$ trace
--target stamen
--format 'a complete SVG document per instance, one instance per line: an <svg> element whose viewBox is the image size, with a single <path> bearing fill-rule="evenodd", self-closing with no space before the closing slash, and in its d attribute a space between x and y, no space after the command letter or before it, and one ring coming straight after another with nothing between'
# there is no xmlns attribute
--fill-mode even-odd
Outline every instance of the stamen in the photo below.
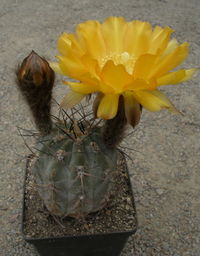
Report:
<svg viewBox="0 0 200 256"><path fill-rule="evenodd" d="M125 68L127 72L131 75L133 72L133 70L136 59L133 55L132 57L128 52L118 53L114 53L114 52L107 55L105 56L99 60L99 64L102 69L104 65L105 65L107 61L112 60L116 66L117 65L121 64L124 65Z"/></svg>

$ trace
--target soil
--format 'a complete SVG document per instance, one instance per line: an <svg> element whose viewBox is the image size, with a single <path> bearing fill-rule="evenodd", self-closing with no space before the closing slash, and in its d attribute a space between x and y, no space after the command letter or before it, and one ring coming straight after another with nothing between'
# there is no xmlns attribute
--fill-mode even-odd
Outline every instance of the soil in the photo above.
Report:
<svg viewBox="0 0 200 256"><path fill-rule="evenodd" d="M108 205L102 210L96 213L92 213L83 219L76 219L68 217L63 219L51 215L45 207L37 192L37 188L31 171L31 167L33 163L33 158L28 158L26 172L24 194L24 205L23 228L24 234L26 238L36 238L59 237L70 235L77 235L119 232L136 230L137 223L136 220L136 215L133 198L126 162L123 156L121 157L118 166L118 175L116 181L115 192L115 196L112 196Z"/></svg>

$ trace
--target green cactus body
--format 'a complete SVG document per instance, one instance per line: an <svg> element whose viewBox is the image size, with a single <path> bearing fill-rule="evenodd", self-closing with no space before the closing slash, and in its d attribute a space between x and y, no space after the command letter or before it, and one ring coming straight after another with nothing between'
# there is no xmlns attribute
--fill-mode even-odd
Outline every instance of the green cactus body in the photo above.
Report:
<svg viewBox="0 0 200 256"><path fill-rule="evenodd" d="M43 200L46 207L53 214L62 217L69 216L77 218L87 216L89 213L98 211L104 207L108 201L113 190L117 166L117 150L114 148L109 148L104 145L102 141L102 136L100 132L100 128L94 128L92 132L88 135L83 133L79 134L76 139L70 138L68 129L61 124L54 128L50 134L41 138L40 139L37 145L39 152L38 156L33 167L33 171L38 188L39 194Z"/></svg>

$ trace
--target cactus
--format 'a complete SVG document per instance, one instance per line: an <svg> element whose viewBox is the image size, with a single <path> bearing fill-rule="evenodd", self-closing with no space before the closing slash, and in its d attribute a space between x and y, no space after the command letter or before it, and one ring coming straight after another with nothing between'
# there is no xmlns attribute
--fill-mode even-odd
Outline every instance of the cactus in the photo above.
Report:
<svg viewBox="0 0 200 256"><path fill-rule="evenodd" d="M51 119L51 98L54 79L54 73L49 66L45 59L33 52L23 61L17 72L17 77L18 87L26 100L32 112L39 134L36 146L37 152L32 170L38 190L39 194L50 213L57 216L62 217L70 216L76 218L84 217L93 212L101 210L108 202L115 188L115 181L117 170L118 153L117 146L121 140L127 123L125 115L124 103L122 98L120 98L118 113L112 120L105 121L103 126L95 125L94 119L90 123L86 118L85 114L81 119L83 120L75 120L73 114L71 117L63 110L68 119L60 120L57 116L54 124ZM96 103L93 107L94 115L99 102L101 95L97 95Z"/></svg>
<svg viewBox="0 0 200 256"><path fill-rule="evenodd" d="M33 171L38 187L39 194L43 200L48 210L53 214L62 217L69 216L77 218L87 216L89 213L98 211L104 207L108 201L112 193L116 171L117 163L117 153L116 149L111 149L105 146L102 142L101 133L100 129L94 128L90 134L81 133L73 138L73 133L70 134L69 130L61 124L57 124L50 134L40 139L37 145L39 152L38 157L33 167Z"/></svg>

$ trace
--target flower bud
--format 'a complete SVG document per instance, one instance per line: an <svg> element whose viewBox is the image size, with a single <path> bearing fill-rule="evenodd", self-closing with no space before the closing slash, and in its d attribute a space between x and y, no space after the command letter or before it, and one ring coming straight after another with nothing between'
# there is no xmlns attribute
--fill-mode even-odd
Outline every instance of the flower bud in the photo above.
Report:
<svg viewBox="0 0 200 256"><path fill-rule="evenodd" d="M52 127L52 123L50 115L51 106L52 90L54 83L54 72L51 68L46 60L33 51L32 51L29 56L25 58L16 73L17 77L17 81L18 87L28 104L32 113L37 127L41 134L44 135L50 133Z"/></svg>
<svg viewBox="0 0 200 256"><path fill-rule="evenodd" d="M18 79L20 82L27 81L32 82L32 85L36 86L40 86L43 84L47 84L51 83L51 80L54 80L54 73L52 69L50 67L48 63L45 59L40 57L38 54L33 51L23 60L23 61L17 73Z"/></svg>

